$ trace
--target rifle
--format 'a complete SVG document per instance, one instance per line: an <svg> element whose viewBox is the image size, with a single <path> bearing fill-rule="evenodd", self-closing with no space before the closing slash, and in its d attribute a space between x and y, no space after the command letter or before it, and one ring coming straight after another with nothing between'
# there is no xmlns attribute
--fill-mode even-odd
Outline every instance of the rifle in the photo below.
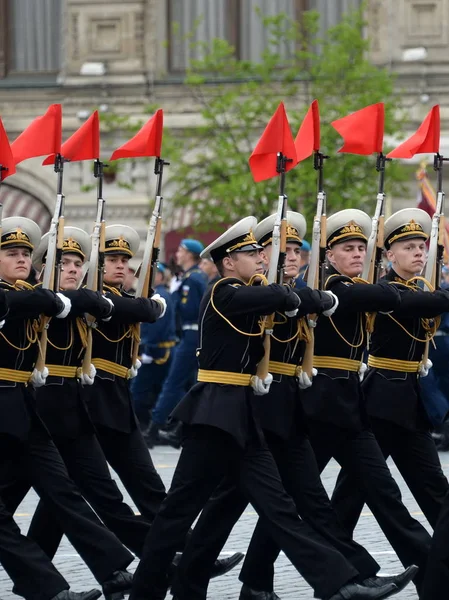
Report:
<svg viewBox="0 0 449 600"><path fill-rule="evenodd" d="M162 224L162 210L163 206L162 187L163 167L171 164L156 156L154 172L157 176L156 194L155 203L148 227L142 263L140 268L135 297L137 298L142 297L147 298L153 287L160 247L161 232ZM136 363L138 352L138 342L134 341L132 353L132 366Z"/></svg>
<svg viewBox="0 0 449 600"><path fill-rule="evenodd" d="M324 160L329 157L316 150L314 154L314 168L318 173L318 177L317 208L313 223L312 234L311 253L307 276L307 286L313 289L319 289L324 287L326 274L326 214L327 206L326 192L324 191L323 174ZM314 336L313 329L316 325L317 315L309 315L308 320L310 339L306 346L302 367L304 372L311 378L312 376L314 348Z"/></svg>
<svg viewBox="0 0 449 600"><path fill-rule="evenodd" d="M386 161L392 161L381 152L377 154L376 165L376 169L379 174L379 181L376 207L372 222L372 228L370 236L368 240L366 258L362 274L362 278L370 283L375 283L379 279L382 263L385 211L385 195L384 190L385 168Z"/></svg>
<svg viewBox="0 0 449 600"><path fill-rule="evenodd" d="M55 158L54 170L58 175L56 203L50 226L47 255L41 288L55 291L59 291L60 283L60 276L62 265L62 255L64 232L64 210L65 198L62 192L64 159L61 154L57 154ZM41 322L43 327L39 343L40 351L34 370L42 372L45 366L46 352L47 349L49 317L41 316Z"/></svg>
<svg viewBox="0 0 449 600"><path fill-rule="evenodd" d="M105 201L103 197L103 173L104 163L97 158L94 163L94 175L97 179L97 212L92 235L92 244L89 262L89 267L86 285L87 289L94 291L103 291L104 263L105 247L105 222L104 217L105 205ZM96 322L93 316L86 314L85 316L88 327L87 336L87 343L83 359L82 368L83 374L90 376L90 372L92 359L92 328Z"/></svg>
<svg viewBox="0 0 449 600"><path fill-rule="evenodd" d="M281 152L277 152L277 159L276 170L280 175L278 205L273 230L271 254L269 267L267 277L268 284L275 283L282 283L283 279L284 267L286 252L287 212L287 197L285 194L285 175L287 162L292 162L292 159L286 157ZM273 334L274 320L275 314L265 317L264 328L264 355L257 367L257 376L263 380L267 377L269 370L269 364L271 344L271 335Z"/></svg>

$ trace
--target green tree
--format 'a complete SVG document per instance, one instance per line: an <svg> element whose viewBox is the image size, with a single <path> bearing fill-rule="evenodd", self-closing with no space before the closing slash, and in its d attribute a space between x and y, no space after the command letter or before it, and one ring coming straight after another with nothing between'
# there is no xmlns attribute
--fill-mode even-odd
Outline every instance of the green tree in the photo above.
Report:
<svg viewBox="0 0 449 600"><path fill-rule="evenodd" d="M174 153L169 178L176 185L172 200L175 205L189 205L195 208L198 225L208 228L217 224L230 223L251 213L261 219L272 212L278 193L278 178L255 184L248 167L248 159L260 135L281 100L285 102L294 136L311 101L318 98L321 118L321 150L332 157L325 163L324 180L328 198L328 213L350 206L372 211L377 190L377 179L374 156L366 157L336 153L342 142L330 122L372 103L384 101L386 106L386 134L398 134L403 126L392 114L397 108L393 75L387 69L375 67L366 59L370 42L363 37L363 11L351 12L337 25L328 30L324 39L319 38L319 14L312 11L305 13L300 24L284 14L266 18L259 14L270 41L258 63L235 59L235 49L224 39L215 39L209 44L194 43L202 59L191 61L185 82L187 89L196 103L202 118L202 126L190 128L177 136L175 146L170 135L166 141ZM316 176L311 159L301 163L287 174L286 185L290 208L302 210L309 218L314 213L316 197ZM394 192L401 188L406 175L396 164L388 163L386 174L386 191Z"/></svg>

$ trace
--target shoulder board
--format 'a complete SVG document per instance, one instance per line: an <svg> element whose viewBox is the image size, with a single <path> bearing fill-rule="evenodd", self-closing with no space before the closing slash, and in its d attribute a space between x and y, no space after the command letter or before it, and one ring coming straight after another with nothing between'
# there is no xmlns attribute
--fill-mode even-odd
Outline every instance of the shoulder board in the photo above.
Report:
<svg viewBox="0 0 449 600"><path fill-rule="evenodd" d="M227 285L237 288L245 284L240 280L240 279L232 277L223 277L213 284L212 289L215 290L220 286Z"/></svg>
<svg viewBox="0 0 449 600"><path fill-rule="evenodd" d="M109 292L113 294L121 296L122 295L121 293L116 287L107 285L108 284L103 284L103 288L105 292Z"/></svg>
<svg viewBox="0 0 449 600"><path fill-rule="evenodd" d="M328 277L325 282L324 289L328 289L334 285L338 283L343 283L347 285L352 284L354 283L352 279L350 277L343 275L337 274L333 274Z"/></svg>

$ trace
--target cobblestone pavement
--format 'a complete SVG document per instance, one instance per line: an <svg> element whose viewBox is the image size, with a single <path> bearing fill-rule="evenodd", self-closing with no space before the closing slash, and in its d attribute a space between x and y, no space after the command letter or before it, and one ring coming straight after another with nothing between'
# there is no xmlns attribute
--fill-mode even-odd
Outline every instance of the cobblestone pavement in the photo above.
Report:
<svg viewBox="0 0 449 600"><path fill-rule="evenodd" d="M400 571L402 567L393 550L383 535L371 513L365 508L356 530L356 540L362 544L371 552L382 567L382 573L395 573ZM74 591L94 587L96 583L93 577L73 548L65 538L55 558L55 564L71 585ZM313 599L313 592L282 554L276 564L276 574L275 589L282 600ZM240 551L245 552L257 519L255 512L249 506L232 533L224 549L225 554ZM208 598L215 600L238 600L240 585L238 578L239 567L221 578L213 580L209 588ZM179 453L175 450L159 448L152 452L153 459L167 487L170 483ZM27 531L33 512L37 503L37 496L31 491L16 512L16 519L23 532ZM426 521L393 464L389 463L393 473L399 483L405 504L416 518L427 526ZM12 585L4 572L0 568L0 600L11 600L16 597L11 592ZM332 491L339 468L336 463L330 463L322 476L328 492ZM398 600L417 600L414 586L410 585L405 590L393 597ZM449 456L443 452L440 456L445 473L449 476ZM126 501L133 506L129 497L122 487ZM137 565L135 560L130 568L133 572Z"/></svg>

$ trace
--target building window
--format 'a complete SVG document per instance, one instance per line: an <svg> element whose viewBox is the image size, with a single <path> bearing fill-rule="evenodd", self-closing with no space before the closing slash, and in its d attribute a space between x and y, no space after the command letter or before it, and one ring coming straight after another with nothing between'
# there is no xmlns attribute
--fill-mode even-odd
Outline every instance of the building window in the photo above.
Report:
<svg viewBox="0 0 449 600"><path fill-rule="evenodd" d="M0 21L3 25L0 32L0 76L20 74L35 75L58 72L61 64L61 22L62 4L61 0L0 0Z"/></svg>
<svg viewBox="0 0 449 600"><path fill-rule="evenodd" d="M173 73L185 71L190 60L201 57L201 50L197 47L192 47L192 42L209 42L215 38L223 38L235 47L236 57L243 60L257 61L268 44L267 34L262 25L260 17L256 13L257 7L264 16L273 16L284 13L299 21L303 12L307 10L317 10L321 16L322 31L339 22L344 12L360 6L361 0L288 0L215 0L168 0L168 70ZM279 53L293 53L294 48L280 42Z"/></svg>

